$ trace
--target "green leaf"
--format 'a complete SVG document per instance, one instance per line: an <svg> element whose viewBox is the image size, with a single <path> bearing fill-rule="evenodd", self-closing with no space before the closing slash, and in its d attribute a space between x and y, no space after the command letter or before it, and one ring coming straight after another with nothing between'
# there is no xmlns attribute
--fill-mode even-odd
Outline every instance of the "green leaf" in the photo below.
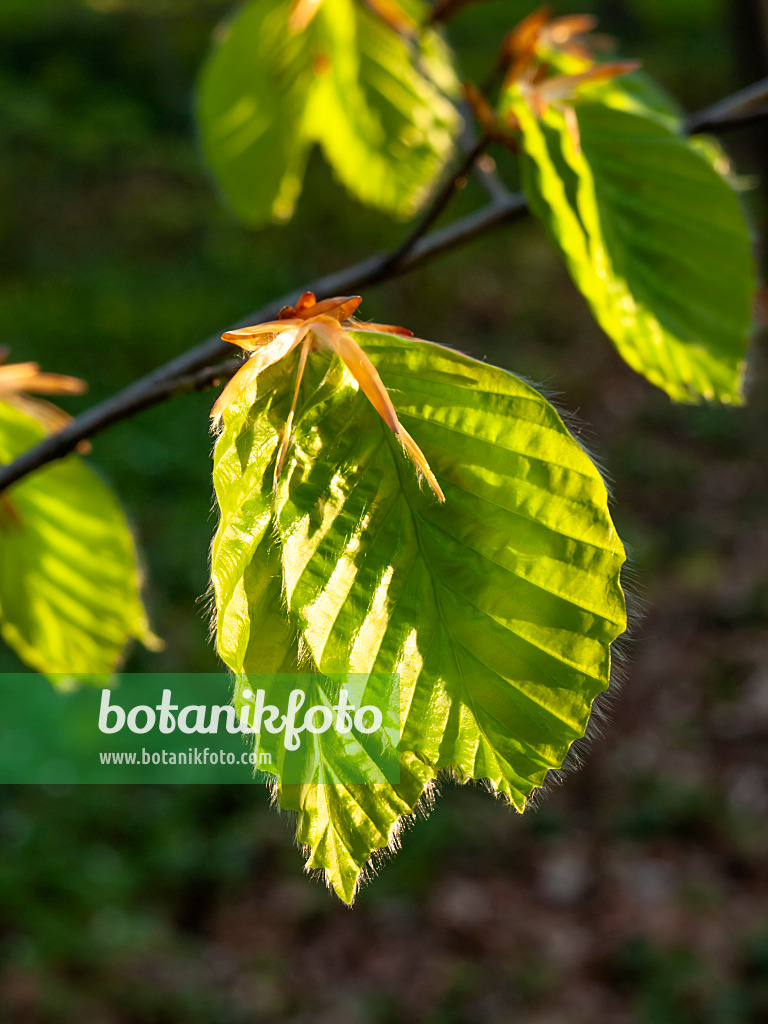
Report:
<svg viewBox="0 0 768 1024"><path fill-rule="evenodd" d="M610 644L625 628L624 602L618 576L625 555L609 516L605 486L596 468L568 431L552 406L536 391L512 375L427 342L353 331L391 390L401 421L424 451L446 494L444 506L420 488L411 463L339 361L312 354L302 390L289 456L276 494L271 490L274 458L291 399L295 361L290 358L261 375L254 389L224 415L224 428L216 447L214 479L222 516L211 559L218 614L219 653L234 671L271 672L283 666L283 642L290 632L290 659L308 671L400 674L401 784L381 787L320 786L287 793L288 805L300 810L299 839L311 848L310 867L323 869L339 895L349 901L372 851L394 842L401 817L413 809L427 784L446 768L462 780L485 779L520 811L551 770L560 768L573 741L584 735L593 700L609 684Z"/></svg>
<svg viewBox="0 0 768 1024"><path fill-rule="evenodd" d="M24 479L0 496L0 635L25 663L63 686L71 675L109 676L119 665L127 642L133 637L156 647L139 594L139 572L134 542L122 512L111 491L78 456L71 456ZM47 432L35 419L6 403L0 401L0 462L5 464L40 441Z"/></svg>
<svg viewBox="0 0 768 1024"><path fill-rule="evenodd" d="M411 216L423 202L451 154L460 119L449 97L458 91L448 49L435 31L425 30L421 44L410 45L364 6L354 0L325 0L307 28L299 34L288 29L290 0L253 0L222 31L202 75L199 92L199 119L206 156L223 190L238 215L252 227L291 217L301 191L307 156L317 142L344 186L359 200L398 216ZM423 15L423 5L408 5Z"/></svg>
<svg viewBox="0 0 768 1024"><path fill-rule="evenodd" d="M694 402L703 399L739 403L755 282L749 235L735 192L697 147L655 120L585 100L576 102L581 148L577 150L562 114L553 108L539 121L519 95L506 97L523 126L523 184L531 206L562 251L574 281L585 296L595 316L628 364L679 402Z"/></svg>

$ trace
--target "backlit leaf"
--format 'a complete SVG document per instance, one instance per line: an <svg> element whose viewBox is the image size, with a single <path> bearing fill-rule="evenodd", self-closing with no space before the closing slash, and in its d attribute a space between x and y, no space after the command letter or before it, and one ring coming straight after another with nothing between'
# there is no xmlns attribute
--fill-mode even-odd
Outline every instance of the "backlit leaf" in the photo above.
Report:
<svg viewBox="0 0 768 1024"><path fill-rule="evenodd" d="M224 413L224 428L216 447L214 477L222 517L213 550L212 571L217 600L219 653L235 673L286 670L286 664L324 673L398 673L400 678L401 784L359 787L334 784L285 789L281 801L300 812L298 838L310 848L309 866L322 869L341 897L349 902L372 851L395 841L400 817L410 812L440 769L450 769L462 780L485 779L520 811L551 770L560 767L573 741L584 735L593 700L609 684L610 644L626 625L619 575L624 553L608 514L606 490L597 470L545 398L514 376L427 342L353 331L388 386L402 423L422 448L445 492L445 505L420 487L410 462L339 360L311 355L287 460L277 491L272 490L273 463L292 394L295 359L286 359L261 375L250 393Z"/></svg>
<svg viewBox="0 0 768 1024"><path fill-rule="evenodd" d="M135 546L123 514L112 492L78 456L71 456L25 478L0 496L0 634L24 662L63 686L72 674L106 677L119 666L128 641L133 637L154 646L157 641L150 632L139 592L139 575ZM8 462L44 438L46 429L34 419L6 403L0 401L0 462Z"/></svg>
<svg viewBox="0 0 768 1024"><path fill-rule="evenodd" d="M755 283L748 231L735 192L699 148L653 119L585 100L575 101L580 137L579 149L562 113L552 106L539 121L519 94L506 97L522 126L524 187L532 208L561 249L573 279L587 299L596 318L629 365L680 402L711 400L736 403L742 400L741 388Z"/></svg>
<svg viewBox="0 0 768 1024"><path fill-rule="evenodd" d="M202 75L199 94L199 115L204 149L211 166L233 208L244 221L253 226L290 217L301 190L308 153L317 142L342 183L357 199L398 216L409 216L418 209L450 155L460 119L448 95L456 95L457 85L447 48L436 31L426 30L420 43L408 42L357 0L324 0L308 26L300 32L288 30L291 0L253 0L222 31ZM423 14L423 6L410 0L408 6L417 15Z"/></svg>

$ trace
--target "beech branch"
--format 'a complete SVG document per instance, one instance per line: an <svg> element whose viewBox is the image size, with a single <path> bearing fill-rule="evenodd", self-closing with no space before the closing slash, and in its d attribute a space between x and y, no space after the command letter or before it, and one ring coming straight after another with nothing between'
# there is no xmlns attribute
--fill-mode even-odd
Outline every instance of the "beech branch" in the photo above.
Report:
<svg viewBox="0 0 768 1024"><path fill-rule="evenodd" d="M523 219L528 211L525 195L496 190L495 197L483 207L443 227L429 231L485 148L487 142L483 139L466 154L407 238L392 251L376 254L356 264L320 278L248 314L226 330L274 319L282 307L293 303L300 292L311 291L320 299L337 294L349 294L407 273L495 229ZM84 412L60 431L49 436L0 470L0 492L42 467L71 453L83 440L90 439L108 427L179 394L202 390L231 376L242 363L240 359L219 362L233 349L217 334L171 360ZM686 133L721 132L768 116L768 78L688 118L685 125Z"/></svg>
<svg viewBox="0 0 768 1024"><path fill-rule="evenodd" d="M93 437L110 426L179 394L202 390L228 378L241 364L241 360L233 360L224 365L211 365L233 351L232 347L217 334L176 357L80 415L60 431L49 436L0 470L0 492L46 464L67 456L82 440ZM225 330L231 330L275 318L283 306L293 303L300 292L313 291L320 299L337 294L348 294L407 273L493 229L522 218L527 215L527 202L522 194L511 194L415 241L406 255L396 263L392 264L390 252L378 254L342 270L316 279L249 314Z"/></svg>
<svg viewBox="0 0 768 1024"><path fill-rule="evenodd" d="M722 133L749 125L768 116L768 77L750 86L745 88L691 116L687 119L685 127L688 134L709 133Z"/></svg>

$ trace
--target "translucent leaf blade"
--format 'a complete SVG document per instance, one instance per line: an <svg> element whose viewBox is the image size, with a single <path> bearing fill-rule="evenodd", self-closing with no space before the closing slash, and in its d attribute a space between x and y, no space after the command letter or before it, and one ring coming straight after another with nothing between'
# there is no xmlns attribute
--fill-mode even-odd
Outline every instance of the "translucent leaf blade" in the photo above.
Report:
<svg viewBox="0 0 768 1024"><path fill-rule="evenodd" d="M522 100L515 106L523 131L525 189L532 207L563 252L571 274L599 322L628 364L677 401L741 402L744 362L749 336L755 277L749 234L735 192L697 148L656 121L592 102L576 103L582 152L576 152L561 113L551 108L541 122L535 118Z"/></svg>
<svg viewBox="0 0 768 1024"><path fill-rule="evenodd" d="M137 552L125 518L111 490L77 457L71 457L35 473L10 489L0 500L0 631L4 639L29 666L56 679L73 674L108 675L118 667L131 637L156 647L140 596ZM0 401L0 461L7 462L42 439L46 431L36 420Z"/></svg>
<svg viewBox="0 0 768 1024"><path fill-rule="evenodd" d="M600 475L546 399L512 375L425 342L354 331L390 390L401 420L422 447L446 493L445 506L420 488L409 460L339 362L312 356L285 469L276 495L271 492L271 466L289 399L292 366L277 369L242 406L225 415L225 430L217 447L217 489L222 510L221 539L238 508L259 523L269 517L269 564L260 547L252 550L242 525L226 542L252 551L247 572L274 580L279 563L280 604L271 610L283 616L305 665L329 673L399 673L404 776L401 786L355 797L344 787L304 794L298 835L312 848L309 865L323 868L344 899L353 890L371 852L396 836L398 818L412 809L430 780L444 767L462 778L487 779L520 810L550 770L560 767L572 742L584 733L594 697L608 685L611 642L626 626L619 576L624 554L607 510L607 496ZM263 606L256 604L231 620L256 653L272 629L262 625ZM214 548L214 579L230 564L218 539ZM347 822L367 820L339 846Z"/></svg>
<svg viewBox="0 0 768 1024"><path fill-rule="evenodd" d="M288 30L291 0L258 0L249 4L222 30L200 79L198 108L203 148L224 193L238 215L252 227L290 217L300 194L308 152L318 143L342 184L359 200L398 216L409 216L420 206L450 155L461 121L447 93L458 94L458 85L447 48L435 31L426 30L421 43L408 43L363 5L351 0L325 0L307 27L301 33Z"/></svg>

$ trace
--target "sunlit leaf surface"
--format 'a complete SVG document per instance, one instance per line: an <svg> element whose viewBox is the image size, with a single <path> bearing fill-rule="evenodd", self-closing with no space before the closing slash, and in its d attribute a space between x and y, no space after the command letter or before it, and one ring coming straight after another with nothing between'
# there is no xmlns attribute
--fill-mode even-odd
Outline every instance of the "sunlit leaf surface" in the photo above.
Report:
<svg viewBox="0 0 768 1024"><path fill-rule="evenodd" d="M154 645L139 592L139 575L135 545L122 512L112 492L78 456L71 456L29 476L0 496L0 634L28 665L63 685L71 674L108 675L118 667L129 639L136 638ZM0 461L6 463L41 440L46 431L35 419L0 401Z"/></svg>
<svg viewBox="0 0 768 1024"><path fill-rule="evenodd" d="M563 252L573 279L587 299L597 320L628 363L679 402L695 402L703 399L737 403L743 399L741 389L755 281L748 231L735 192L713 165L714 155L669 130L658 120L582 99L575 103L579 132L578 146L561 112L552 106L539 121L519 95L506 97L522 126L524 186L531 205Z"/></svg>
<svg viewBox="0 0 768 1024"><path fill-rule="evenodd" d="M458 90L448 51L436 32L426 31L420 44L406 41L357 0L324 0L308 27L298 33L287 28L292 5L288 0L256 0L244 7L231 23L223 27L202 76L199 94L199 114L204 148L210 164L231 205L243 220L254 226L290 217L301 190L308 153L317 142L343 185L360 200L399 216L409 216L420 206L450 154L460 119L450 98ZM410 3L416 14L423 13L422 5Z"/></svg>
<svg viewBox="0 0 768 1024"><path fill-rule="evenodd" d="M216 447L214 477L222 517L213 548L212 571L217 600L219 653L234 672L270 672L298 667L330 673L398 672L402 729L400 786L323 785L282 791L283 803L299 811L299 839L310 847L310 867L321 868L342 898L349 901L372 850L392 843L401 816L409 812L440 769L451 769L461 779L485 779L520 810L548 773L561 765L573 741L584 734L593 699L609 684L610 644L626 625L619 575L624 553L608 513L606 492L600 474L543 396L512 375L427 342L353 331L388 386L402 422L424 451L446 495L444 506L420 486L411 463L339 361L312 354L287 461L276 494L272 490L272 467L292 395L295 360L287 360L261 375L252 392L224 413L224 428Z"/></svg>

